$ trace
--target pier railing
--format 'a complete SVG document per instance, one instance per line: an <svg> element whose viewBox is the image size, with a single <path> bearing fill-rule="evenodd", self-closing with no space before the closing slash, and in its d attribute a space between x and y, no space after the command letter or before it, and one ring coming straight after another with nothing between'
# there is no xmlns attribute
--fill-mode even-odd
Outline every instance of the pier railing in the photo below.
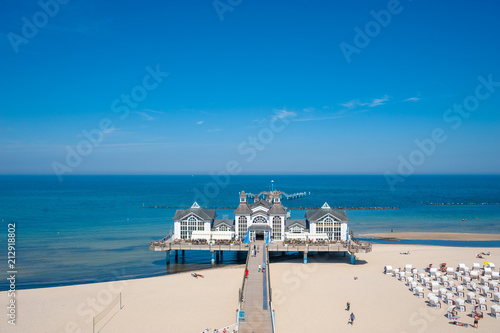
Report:
<svg viewBox="0 0 500 333"><path fill-rule="evenodd" d="M275 314L272 303L272 292L271 283L270 272L269 251L268 249L269 243L266 247L266 265L267 273L266 271L267 277L267 283L269 303L269 310L271 315L272 331L274 333L275 331Z"/></svg>
<svg viewBox="0 0 500 333"><path fill-rule="evenodd" d="M249 245L244 243L234 244L194 244L190 242L174 242L170 240L165 242L161 241L150 241L149 246L150 250L157 251L185 250L197 250L220 251L246 251L249 249Z"/></svg>

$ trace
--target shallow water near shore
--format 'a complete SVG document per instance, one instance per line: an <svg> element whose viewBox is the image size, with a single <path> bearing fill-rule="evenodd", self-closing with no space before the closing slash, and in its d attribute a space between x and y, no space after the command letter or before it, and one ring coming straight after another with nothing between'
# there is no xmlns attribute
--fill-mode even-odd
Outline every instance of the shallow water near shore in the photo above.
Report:
<svg viewBox="0 0 500 333"><path fill-rule="evenodd" d="M398 207L398 209L348 210L349 228L356 234L396 231L495 233L500 234L500 205L427 205L427 203L494 203L500 200L500 176L412 176L391 190L383 176L232 176L226 184L209 176L66 176L61 183L53 176L0 176L0 217L2 221L0 232L0 248L7 248L7 224L16 224L16 250L17 288L22 289L86 283L153 276L209 268L211 256L208 251L185 251L184 256L179 252L177 265L172 255L172 264L166 269L165 253L149 251L149 241L163 238L172 231L175 209L153 209L148 206L189 206L196 200L202 206L232 207L237 205L239 190L255 193L270 189L270 181L274 180L276 188L288 193L311 192L309 197L283 201L286 207L319 207L326 201L333 207ZM244 263L245 253L225 252L219 266ZM411 244L431 244L453 246L500 246L499 242L475 245L461 242L451 245L447 242L439 244L413 240ZM218 217L233 216L233 209L217 209ZM303 218L305 210L292 209L291 218ZM7 290L5 279L0 280L0 290Z"/></svg>

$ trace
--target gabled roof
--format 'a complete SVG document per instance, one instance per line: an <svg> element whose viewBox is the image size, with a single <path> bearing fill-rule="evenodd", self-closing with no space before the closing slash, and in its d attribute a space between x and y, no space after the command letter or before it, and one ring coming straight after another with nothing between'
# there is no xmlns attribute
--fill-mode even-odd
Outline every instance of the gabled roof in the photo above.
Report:
<svg viewBox="0 0 500 333"><path fill-rule="evenodd" d="M253 203L248 206L252 209L258 206L262 206L268 209L270 208L272 204L269 202L265 200L260 200L258 201Z"/></svg>
<svg viewBox="0 0 500 333"><path fill-rule="evenodd" d="M310 222L315 222L319 220L326 215L329 214L333 216L341 221L346 221L350 220L348 218L345 210L333 210L326 202L322 207L316 210L312 211L306 211L305 215L306 219Z"/></svg>
<svg viewBox="0 0 500 333"><path fill-rule="evenodd" d="M208 210L201 207L195 202L189 209L185 210L176 210L176 212L173 218L173 220L181 220L188 216L188 215L193 214L197 216L203 220L211 220L215 219L216 215L216 214L215 210Z"/></svg>
<svg viewBox="0 0 500 333"><path fill-rule="evenodd" d="M300 227L307 228L307 221L305 220L293 219L289 219L285 221L285 229L288 229L294 226L295 225L299 225Z"/></svg>
<svg viewBox="0 0 500 333"><path fill-rule="evenodd" d="M215 218L212 229L213 227L214 229L220 226L221 225L226 225L232 229L233 231L234 229L234 220L224 219L216 219Z"/></svg>
<svg viewBox="0 0 500 333"><path fill-rule="evenodd" d="M275 202L277 203L274 203L268 212L269 215L285 215L286 213L282 206L279 202Z"/></svg>
<svg viewBox="0 0 500 333"><path fill-rule="evenodd" d="M251 210L246 202L241 202L243 203L240 203L236 210L235 209L234 214L244 215L248 215L252 213L252 210Z"/></svg>

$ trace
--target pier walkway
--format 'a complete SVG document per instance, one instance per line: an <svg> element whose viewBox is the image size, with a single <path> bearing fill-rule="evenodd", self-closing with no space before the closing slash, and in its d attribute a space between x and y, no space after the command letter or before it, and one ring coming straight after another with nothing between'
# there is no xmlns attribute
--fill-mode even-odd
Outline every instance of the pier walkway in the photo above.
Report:
<svg viewBox="0 0 500 333"><path fill-rule="evenodd" d="M268 267L266 249L266 245L264 241L256 241L250 244L250 248L256 247L260 249L253 258L249 252L250 257L248 263L248 268L249 274L246 283L244 293L244 297L241 310L245 312L245 321L240 321L238 332L247 333L257 332L262 333L273 333L271 311L269 307L269 292L268 288L269 284L267 272L259 272L258 266L266 263L266 271Z"/></svg>

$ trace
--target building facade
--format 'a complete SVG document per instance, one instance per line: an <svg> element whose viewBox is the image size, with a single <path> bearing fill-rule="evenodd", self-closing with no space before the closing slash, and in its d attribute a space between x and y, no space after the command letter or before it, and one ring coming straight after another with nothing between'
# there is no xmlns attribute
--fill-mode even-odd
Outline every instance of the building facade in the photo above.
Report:
<svg viewBox="0 0 500 333"><path fill-rule="evenodd" d="M283 205L281 199L281 193L277 191L268 192L264 199L256 195L252 203L248 202L247 194L243 190L239 197L239 204L234 213L234 219L216 219L217 215L214 210L208 210L200 206L195 202L188 210L177 210L174 219L174 239L204 239L208 240L225 239L239 240L268 239L272 242L294 239L305 240L317 240L346 241L348 237L347 215L344 210L334 210L326 203L319 209L306 211L304 219L290 219L290 213Z"/></svg>

